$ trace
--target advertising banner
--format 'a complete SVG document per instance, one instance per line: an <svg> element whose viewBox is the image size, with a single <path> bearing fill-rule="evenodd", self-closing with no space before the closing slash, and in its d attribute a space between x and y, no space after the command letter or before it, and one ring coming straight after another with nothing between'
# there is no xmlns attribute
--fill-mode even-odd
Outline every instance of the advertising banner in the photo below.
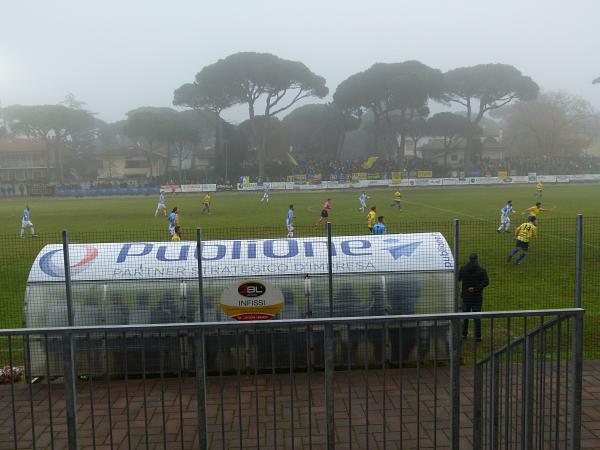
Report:
<svg viewBox="0 0 600 450"><path fill-rule="evenodd" d="M535 173L528 173L527 178L528 176L528 182L531 183L536 183L537 181L537 174Z"/></svg>
<svg viewBox="0 0 600 450"><path fill-rule="evenodd" d="M191 184L187 185L181 185L181 192L185 193L200 192L215 192L216 190L216 184Z"/></svg>
<svg viewBox="0 0 600 450"><path fill-rule="evenodd" d="M366 183L369 186L389 186L390 184L390 180L367 180Z"/></svg>
<svg viewBox="0 0 600 450"><path fill-rule="evenodd" d="M509 176L507 171L498 171L497 173L497 177L502 180L503 180Z"/></svg>
<svg viewBox="0 0 600 450"><path fill-rule="evenodd" d="M247 183L249 184L238 185L238 190L251 191L255 191L261 189L261 187L259 187L257 183Z"/></svg>
<svg viewBox="0 0 600 450"><path fill-rule="evenodd" d="M294 182L297 184L305 184L307 180L307 175L305 174L302 174L298 175L294 175Z"/></svg>
<svg viewBox="0 0 600 450"><path fill-rule="evenodd" d="M224 289L220 301L220 306L223 312L234 320L242 321L261 320L271 320L284 309L284 298L282 290L266 281L250 279L236 282Z"/></svg>
<svg viewBox="0 0 600 450"><path fill-rule="evenodd" d="M556 176L554 175L538 175L537 177L537 181L544 183L555 183L556 181Z"/></svg>
<svg viewBox="0 0 600 450"><path fill-rule="evenodd" d="M425 186L442 185L442 179L440 178L426 178L422 179L416 179L416 185L419 186Z"/></svg>
<svg viewBox="0 0 600 450"><path fill-rule="evenodd" d="M401 183L402 179L402 173L400 172L392 172L391 175L391 184L393 185L397 185Z"/></svg>
<svg viewBox="0 0 600 450"><path fill-rule="evenodd" d="M528 183L529 181L529 180L528 176L511 176L511 179L513 184L517 184Z"/></svg>
<svg viewBox="0 0 600 450"><path fill-rule="evenodd" d="M417 178L432 178L432 175L433 177L432 171L423 170L425 171L417 171Z"/></svg>
<svg viewBox="0 0 600 450"><path fill-rule="evenodd" d="M321 182L322 176L321 174L309 174L311 175L307 175L306 179L308 183L313 185L322 183Z"/></svg>
<svg viewBox="0 0 600 450"><path fill-rule="evenodd" d="M72 267L71 276L74 281L172 279L196 278L198 274L196 241L149 242L74 244L70 245ZM209 278L241 277L254 279L269 275L297 275L316 274L321 275L327 271L327 237L322 237L255 240L226 240L204 241L202 245L203 276ZM333 248L333 273L453 271L453 257L447 242L440 232L354 236L334 236L332 240ZM62 282L64 278L64 264L61 244L52 244L44 247L37 256L30 272L28 282Z"/></svg>
<svg viewBox="0 0 600 450"><path fill-rule="evenodd" d="M161 192L170 193L175 193L182 192L181 187L180 185L170 184L168 185L162 185L160 186L160 190Z"/></svg>

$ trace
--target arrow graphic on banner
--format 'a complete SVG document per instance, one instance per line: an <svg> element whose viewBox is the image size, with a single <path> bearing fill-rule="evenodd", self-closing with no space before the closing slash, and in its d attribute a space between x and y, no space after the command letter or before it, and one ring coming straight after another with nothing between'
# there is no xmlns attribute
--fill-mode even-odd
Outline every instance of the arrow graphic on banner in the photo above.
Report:
<svg viewBox="0 0 600 450"><path fill-rule="evenodd" d="M408 257L412 255L421 244L421 241L419 241L408 244L392 246L385 249L390 252L391 255L395 260L400 258L402 256L406 256ZM395 239L387 239L383 241L390 244L399 242Z"/></svg>

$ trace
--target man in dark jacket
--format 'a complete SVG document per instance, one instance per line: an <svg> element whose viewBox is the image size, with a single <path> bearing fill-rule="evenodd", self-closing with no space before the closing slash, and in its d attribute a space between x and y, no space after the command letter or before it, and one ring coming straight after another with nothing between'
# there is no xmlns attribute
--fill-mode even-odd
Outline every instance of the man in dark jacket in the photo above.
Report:
<svg viewBox="0 0 600 450"><path fill-rule="evenodd" d="M460 269L458 277L459 282L462 282L462 290L463 312L479 312L482 310L483 290L489 283L488 275L485 269L479 265L477 253L472 253L469 257L469 262ZM475 339L481 341L481 321L475 318ZM466 338L468 334L468 320L463 320L462 338Z"/></svg>

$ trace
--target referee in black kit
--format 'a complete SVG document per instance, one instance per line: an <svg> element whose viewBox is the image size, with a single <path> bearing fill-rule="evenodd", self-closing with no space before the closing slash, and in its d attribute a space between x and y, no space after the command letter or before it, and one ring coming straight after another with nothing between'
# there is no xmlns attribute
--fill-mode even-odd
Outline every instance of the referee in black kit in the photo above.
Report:
<svg viewBox="0 0 600 450"><path fill-rule="evenodd" d="M479 312L482 310L483 296L483 289L489 285L489 279L486 271L483 267L479 265L478 256L476 252L469 255L469 262L460 269L458 276L458 281L463 283L461 292L463 305L463 312ZM475 340L481 341L481 323L480 319L475 319ZM462 337L467 339L469 321L464 319L463 324Z"/></svg>

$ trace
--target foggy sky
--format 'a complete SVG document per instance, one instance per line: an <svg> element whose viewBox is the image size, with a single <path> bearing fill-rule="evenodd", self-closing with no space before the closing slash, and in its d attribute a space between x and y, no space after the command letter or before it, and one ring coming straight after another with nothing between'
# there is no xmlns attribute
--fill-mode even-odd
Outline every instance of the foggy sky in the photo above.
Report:
<svg viewBox="0 0 600 450"><path fill-rule="evenodd" d="M194 0L113 0L33 0L26 2L0 0L0 101L3 106L14 104L49 104L61 102L67 92L72 92L104 121L121 120L127 111L140 106L171 106L173 90L184 83L193 81L195 74L204 66L237 51L271 52L283 58L302 61L314 72L325 77L331 94L344 78L377 62L395 62L414 59L444 71L461 66L492 62L512 64L547 90L562 90L582 96L600 110L600 85L592 85L590 81L600 75L600 1L513 0L493 1L471 0L362 0L294 0ZM238 122L247 118L246 110L238 108L224 113L225 118Z"/></svg>

